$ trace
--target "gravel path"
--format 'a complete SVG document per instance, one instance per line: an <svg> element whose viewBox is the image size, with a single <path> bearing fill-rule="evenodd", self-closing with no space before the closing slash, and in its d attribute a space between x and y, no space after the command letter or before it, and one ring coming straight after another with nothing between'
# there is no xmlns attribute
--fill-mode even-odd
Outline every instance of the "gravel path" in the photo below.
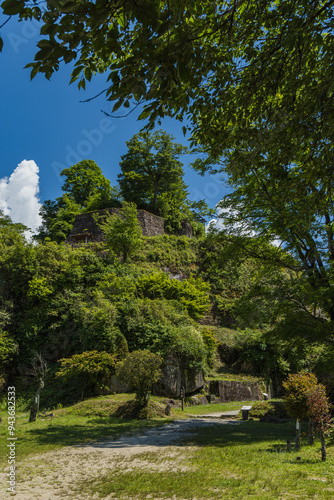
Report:
<svg viewBox="0 0 334 500"><path fill-rule="evenodd" d="M31 500L57 500L61 499L86 500L93 500L101 498L77 491L83 480L92 479L111 472L115 469L129 471L134 469L151 470L188 470L182 462L182 442L198 427L210 426L214 424L223 425L241 425L236 420L196 418L178 420L160 427L146 430L139 434L121 437L117 439L72 446L30 457L17 466L17 477L16 496L12 497L7 491L6 476L3 472L0 476L1 489L0 494L0 499ZM143 453L156 453L159 452L159 461L156 463L148 458L143 457ZM116 496L109 496L104 498L117 500Z"/></svg>

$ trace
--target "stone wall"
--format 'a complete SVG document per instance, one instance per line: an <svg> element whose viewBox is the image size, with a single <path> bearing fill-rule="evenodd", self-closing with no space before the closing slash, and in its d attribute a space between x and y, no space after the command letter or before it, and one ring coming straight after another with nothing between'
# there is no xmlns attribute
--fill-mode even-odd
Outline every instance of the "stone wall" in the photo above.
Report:
<svg viewBox="0 0 334 500"><path fill-rule="evenodd" d="M221 402L237 401L258 400L262 399L261 395L261 391L257 383L255 382L227 381L229 380L215 380L209 382L209 392L220 398Z"/></svg>
<svg viewBox="0 0 334 500"><path fill-rule="evenodd" d="M143 236L156 236L165 234L164 225L164 219L161 217L155 215L144 210L137 210L137 217L142 229Z"/></svg>
<svg viewBox="0 0 334 500"><path fill-rule="evenodd" d="M104 235L101 229L95 220L106 215L106 211L110 214L119 214L119 208L110 208L101 210L77 215L71 232L66 241L67 243L86 242L92 241L99 242L104 240ZM144 210L138 210L138 221L142 229L143 236L156 236L165 234L164 227L164 220L163 218L150 213Z"/></svg>

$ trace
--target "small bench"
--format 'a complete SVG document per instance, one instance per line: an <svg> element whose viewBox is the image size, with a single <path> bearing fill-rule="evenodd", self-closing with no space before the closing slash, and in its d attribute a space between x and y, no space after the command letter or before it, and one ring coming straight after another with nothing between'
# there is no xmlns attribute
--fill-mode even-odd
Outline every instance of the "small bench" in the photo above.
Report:
<svg viewBox="0 0 334 500"><path fill-rule="evenodd" d="M248 420L249 416L249 412L252 408L252 406L244 406L241 408L242 414L242 419L244 420Z"/></svg>

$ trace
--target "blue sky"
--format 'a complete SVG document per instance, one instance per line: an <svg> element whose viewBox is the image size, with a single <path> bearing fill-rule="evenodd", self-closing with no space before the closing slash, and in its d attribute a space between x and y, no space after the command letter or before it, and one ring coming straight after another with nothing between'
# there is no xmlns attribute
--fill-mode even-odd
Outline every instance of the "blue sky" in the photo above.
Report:
<svg viewBox="0 0 334 500"><path fill-rule="evenodd" d="M0 59L1 118L0 123L1 148L0 179L7 190L0 190L0 208L7 207L7 212L14 219L23 216L14 215L36 210L36 203L23 207L24 200L14 193L5 200L8 191L12 173L23 160L33 160L39 169L31 174L31 183L38 183L34 196L38 198L40 203L47 199L54 199L61 194L62 178L58 175L61 170L85 158L94 160L112 184L116 184L120 158L127 150L125 142L140 131L143 122L136 121L139 112L135 112L126 118L118 119L106 118L101 109L110 112L112 107L103 96L88 103L80 103L80 101L92 97L105 88L105 78L102 74L97 77L86 87L86 92L78 90L76 84L69 85L70 67L63 65L49 82L41 74L30 82L30 71L23 67L33 60L39 30L36 22L18 22L12 18L1 30L4 46ZM184 179L189 187L190 199L195 200L204 198L212 208L226 192L226 188L217 176L208 175L203 178L187 166L193 158L188 155L180 159L184 164L185 175ZM166 118L161 127L175 137L176 141L187 145L187 140L182 133L182 123ZM14 210L14 203L21 204L21 210ZM28 165L24 163L21 167L21 172Z"/></svg>

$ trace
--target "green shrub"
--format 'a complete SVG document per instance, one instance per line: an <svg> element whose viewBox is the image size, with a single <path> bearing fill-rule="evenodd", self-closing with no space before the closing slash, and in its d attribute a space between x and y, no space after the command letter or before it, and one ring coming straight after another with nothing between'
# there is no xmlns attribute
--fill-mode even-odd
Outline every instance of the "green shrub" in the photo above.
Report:
<svg viewBox="0 0 334 500"><path fill-rule="evenodd" d="M148 400L147 395L149 394L154 383L158 382L161 377L162 373L160 368L163 361L161 357L147 350L138 350L129 353L125 359L117 364L116 369L116 374L120 381L125 383L136 392L136 398L140 406L143 407L147 406Z"/></svg>
<svg viewBox="0 0 334 500"><path fill-rule="evenodd" d="M110 374L114 371L115 365L115 357L107 352L89 351L91 352L85 352L81 354L74 354L72 357L59 360L61 366L60 370L56 373L56 377L61 377L66 380L74 378L80 378L82 383L82 399L83 399L85 390L89 384L101 383L104 377L110 376Z"/></svg>
<svg viewBox="0 0 334 500"><path fill-rule="evenodd" d="M265 401L260 401L253 404L250 413L249 411L249 416L253 418L268 417L287 418L288 416L283 403L278 401L273 402Z"/></svg>
<svg viewBox="0 0 334 500"><path fill-rule="evenodd" d="M200 319L208 310L210 303L208 293L211 287L201 279L192 277L186 280L170 279L166 273L160 272L141 276L136 283L139 296L152 299L163 298L170 300L177 300L185 307L191 317L195 319Z"/></svg>

